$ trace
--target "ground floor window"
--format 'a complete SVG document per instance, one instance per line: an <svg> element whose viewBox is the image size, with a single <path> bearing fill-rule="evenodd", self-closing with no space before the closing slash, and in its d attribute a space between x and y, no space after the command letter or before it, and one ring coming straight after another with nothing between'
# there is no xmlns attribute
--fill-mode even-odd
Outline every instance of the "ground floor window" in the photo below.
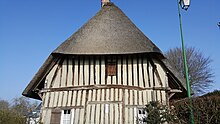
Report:
<svg viewBox="0 0 220 124"><path fill-rule="evenodd" d="M71 124L71 110L69 109L64 109L66 110L62 110L61 119L61 124Z"/></svg>
<svg viewBox="0 0 220 124"><path fill-rule="evenodd" d="M146 121L147 117L147 113L145 109L143 108L138 108L136 109L137 111L137 117L139 124L146 124L147 120Z"/></svg>

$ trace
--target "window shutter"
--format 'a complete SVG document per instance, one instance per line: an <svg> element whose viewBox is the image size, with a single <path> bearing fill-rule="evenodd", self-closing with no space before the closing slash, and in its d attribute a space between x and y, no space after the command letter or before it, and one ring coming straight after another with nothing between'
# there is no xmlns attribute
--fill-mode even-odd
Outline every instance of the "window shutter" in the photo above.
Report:
<svg viewBox="0 0 220 124"><path fill-rule="evenodd" d="M53 111L52 109L51 116L50 124L60 124L61 114L61 110L54 109Z"/></svg>
<svg viewBox="0 0 220 124"><path fill-rule="evenodd" d="M106 76L116 76L117 71L117 67L115 66L117 66L116 61L116 57L112 56L110 56L107 58L106 69Z"/></svg>
<svg viewBox="0 0 220 124"><path fill-rule="evenodd" d="M108 63L107 68L107 75L110 76L116 76L116 63L112 62L110 63Z"/></svg>

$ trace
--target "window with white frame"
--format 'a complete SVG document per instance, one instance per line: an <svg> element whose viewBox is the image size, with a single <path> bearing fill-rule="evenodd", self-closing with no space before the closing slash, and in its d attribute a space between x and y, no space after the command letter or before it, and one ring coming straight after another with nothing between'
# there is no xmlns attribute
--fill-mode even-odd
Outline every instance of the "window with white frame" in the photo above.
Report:
<svg viewBox="0 0 220 124"><path fill-rule="evenodd" d="M64 109L66 110L62 110L61 119L61 124L71 124L71 109Z"/></svg>
<svg viewBox="0 0 220 124"><path fill-rule="evenodd" d="M147 113L145 109L144 111L144 108L137 108L137 117L139 124L146 124L147 120L146 122L147 117Z"/></svg>

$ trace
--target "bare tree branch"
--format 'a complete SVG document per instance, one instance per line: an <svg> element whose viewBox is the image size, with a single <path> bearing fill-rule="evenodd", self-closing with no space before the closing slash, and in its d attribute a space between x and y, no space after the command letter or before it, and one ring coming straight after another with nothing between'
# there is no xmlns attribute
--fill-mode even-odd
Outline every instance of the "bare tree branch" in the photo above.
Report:
<svg viewBox="0 0 220 124"><path fill-rule="evenodd" d="M197 95L198 95L205 92L205 91L209 89L209 88L213 82L213 79L214 75L211 68L210 69L210 65L212 61L210 58L211 57L204 57L204 55L198 50L197 50L193 47L186 47L186 54L188 67L189 75L189 80L194 94ZM165 54L165 55L172 65L180 72L183 77L185 77L184 69L183 64L182 49L178 47L175 48L171 49Z"/></svg>

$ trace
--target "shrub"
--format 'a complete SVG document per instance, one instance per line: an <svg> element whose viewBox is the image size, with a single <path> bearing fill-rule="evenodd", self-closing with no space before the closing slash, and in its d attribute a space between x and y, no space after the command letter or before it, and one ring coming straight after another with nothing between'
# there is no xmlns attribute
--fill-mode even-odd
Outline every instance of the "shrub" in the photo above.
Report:
<svg viewBox="0 0 220 124"><path fill-rule="evenodd" d="M145 110L147 114L147 117L145 119L147 123L148 124L158 124L166 122L171 123L178 123L177 117L176 116L173 110L174 109L170 109L165 105L163 105L158 102L153 101L151 102L150 103L146 105Z"/></svg>
<svg viewBox="0 0 220 124"><path fill-rule="evenodd" d="M12 111L6 109L4 110L0 110L0 124L25 124L26 121L24 116L21 115Z"/></svg>
<svg viewBox="0 0 220 124"><path fill-rule="evenodd" d="M194 117L194 120L196 124L219 124L220 122L220 91L214 91L214 92L206 94L206 95L198 97L193 98L192 101ZM187 99L183 99L185 100L181 100L172 103L175 107L175 112L179 120L182 124L187 124L190 122L189 118L190 113L189 108L189 100Z"/></svg>

